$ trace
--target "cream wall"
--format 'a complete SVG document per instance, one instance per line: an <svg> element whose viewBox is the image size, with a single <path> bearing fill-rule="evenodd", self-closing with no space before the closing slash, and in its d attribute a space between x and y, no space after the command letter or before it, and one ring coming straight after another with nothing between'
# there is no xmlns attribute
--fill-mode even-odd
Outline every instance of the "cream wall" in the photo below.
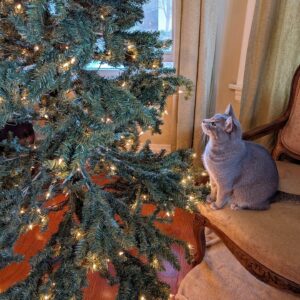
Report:
<svg viewBox="0 0 300 300"><path fill-rule="evenodd" d="M235 91L230 89L229 88L229 84L233 84L237 82L241 49L246 12L247 2L253 0L217 0L222 1L225 7L224 16L224 25L220 29L220 33L218 43L219 50L218 48L219 57L217 57L216 81L215 88L215 101L216 105L215 110L222 113L230 102L233 106L237 115L239 114L240 103L235 98ZM159 148L174 149L174 140L177 118L176 96L169 98L167 106L168 115L165 115L164 120L165 124L162 128L162 135L152 135L149 133L145 133L141 138L141 143L150 138L154 149ZM176 40L178 37L178 32L176 32L176 19L180 19L180 16L176 16L174 25L175 29L175 48L176 46ZM175 11L177 6L179 0L175 0ZM186 104L188 105L188 100Z"/></svg>

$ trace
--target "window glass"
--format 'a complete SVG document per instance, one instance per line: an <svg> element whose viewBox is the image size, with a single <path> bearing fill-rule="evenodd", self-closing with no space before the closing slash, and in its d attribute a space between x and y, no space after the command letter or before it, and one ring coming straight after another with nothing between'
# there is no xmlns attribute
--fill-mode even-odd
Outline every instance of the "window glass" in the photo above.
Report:
<svg viewBox="0 0 300 300"><path fill-rule="evenodd" d="M142 23L138 23L132 30L150 31L160 31L161 40L172 39L172 0L151 0L144 5L144 18ZM107 64L102 64L98 61L93 61L87 65L84 69L91 70L115 71L117 76L117 71L121 72L123 67L115 68ZM172 59L170 59L172 50L171 48L165 50L167 56L166 57L164 64L165 67L173 67Z"/></svg>

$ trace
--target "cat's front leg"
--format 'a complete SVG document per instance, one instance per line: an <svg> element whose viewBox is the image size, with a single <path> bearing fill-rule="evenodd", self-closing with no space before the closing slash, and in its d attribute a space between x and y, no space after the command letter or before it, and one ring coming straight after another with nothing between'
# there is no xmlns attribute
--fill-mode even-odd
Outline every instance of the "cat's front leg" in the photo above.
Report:
<svg viewBox="0 0 300 300"><path fill-rule="evenodd" d="M216 202L211 203L211 208L217 210L215 209L220 209L224 207L228 202L229 201L232 194L232 189L219 187L218 193L217 194L217 198Z"/></svg>
<svg viewBox="0 0 300 300"><path fill-rule="evenodd" d="M210 186L211 192L208 196L207 194L206 201L207 203L211 203L215 201L216 201L217 195L217 186L216 182L211 178L213 177L210 177Z"/></svg>

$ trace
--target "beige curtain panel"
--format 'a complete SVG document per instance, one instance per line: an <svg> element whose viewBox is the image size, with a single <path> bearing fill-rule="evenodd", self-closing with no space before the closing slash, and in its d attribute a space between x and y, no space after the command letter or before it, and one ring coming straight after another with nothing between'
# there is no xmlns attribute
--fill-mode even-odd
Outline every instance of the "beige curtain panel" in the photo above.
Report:
<svg viewBox="0 0 300 300"><path fill-rule="evenodd" d="M281 114L285 108L289 98L292 77L297 67L300 63L300 0L256 0L256 4L252 26L249 41L246 62L241 104L240 119L244 130L253 128L273 120ZM260 141L267 147L272 143L271 136Z"/></svg>
<svg viewBox="0 0 300 300"><path fill-rule="evenodd" d="M216 61L217 43L218 33L222 18L224 1L216 0L176 0L180 14L179 27L175 29L179 32L179 41L177 49L177 69L179 74L188 77L195 83L194 93L190 100L186 101L183 95L179 95L177 117L176 148L188 148L193 147L196 152L200 152L201 136L201 120L214 110L215 103L214 86L214 72Z"/></svg>

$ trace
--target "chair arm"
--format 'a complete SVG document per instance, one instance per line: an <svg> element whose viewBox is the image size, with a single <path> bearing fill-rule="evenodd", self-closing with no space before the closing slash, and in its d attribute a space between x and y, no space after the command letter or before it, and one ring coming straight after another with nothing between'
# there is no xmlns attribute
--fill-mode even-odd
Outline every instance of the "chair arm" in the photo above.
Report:
<svg viewBox="0 0 300 300"><path fill-rule="evenodd" d="M252 140L257 139L273 132L275 132L282 128L284 126L288 119L288 117L284 115L285 116L280 117L272 122L271 123L262 125L251 130L247 131L243 133L243 139L246 140Z"/></svg>

